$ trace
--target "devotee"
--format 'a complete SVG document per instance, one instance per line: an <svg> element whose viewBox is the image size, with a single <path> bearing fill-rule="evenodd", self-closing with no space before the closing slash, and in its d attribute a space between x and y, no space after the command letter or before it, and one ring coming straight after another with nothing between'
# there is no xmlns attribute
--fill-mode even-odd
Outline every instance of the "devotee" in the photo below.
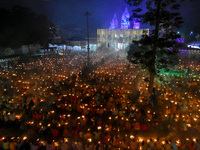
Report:
<svg viewBox="0 0 200 150"><path fill-rule="evenodd" d="M38 148L38 143L34 141L31 145L31 150L38 150L39 146Z"/></svg>
<svg viewBox="0 0 200 150"><path fill-rule="evenodd" d="M171 148L174 150L178 150L178 149L174 141L170 139L169 142L170 140Z"/></svg>
<svg viewBox="0 0 200 150"><path fill-rule="evenodd" d="M9 122L11 123L9 123L12 128L15 124L15 122L16 118L15 115L11 110L9 117Z"/></svg>
<svg viewBox="0 0 200 150"><path fill-rule="evenodd" d="M46 146L46 150L54 150L55 149L54 144L49 141Z"/></svg>
<svg viewBox="0 0 200 150"><path fill-rule="evenodd" d="M136 150L137 148L138 150L138 146L139 146L137 142L136 143L135 139L134 139L130 141L130 149ZM141 143L143 144L143 149L145 147L145 145L144 147L145 143Z"/></svg>
<svg viewBox="0 0 200 150"><path fill-rule="evenodd" d="M199 139L195 140L197 141L196 146L196 150L200 150L200 140Z"/></svg>
<svg viewBox="0 0 200 150"><path fill-rule="evenodd" d="M3 149L6 150L10 150L10 141L9 143L8 139L4 139L3 142Z"/></svg>
<svg viewBox="0 0 200 150"><path fill-rule="evenodd" d="M169 140L166 140L164 146L165 150L171 150L171 146L168 141Z"/></svg>
<svg viewBox="0 0 200 150"><path fill-rule="evenodd" d="M15 69L7 73L2 71L0 75L10 80L9 86L13 88L14 92L11 92L4 104L0 105L2 112L3 127L10 128L6 125L10 118L9 111L12 116L19 125L23 132L31 136L42 136L45 138L52 138L51 142L57 150L57 147L53 140L58 140L68 137L71 141L65 144L72 148L81 146L80 141L87 143L90 138L89 147L93 145L97 145L98 149L106 147L102 144L107 144L106 148L112 147L129 148L137 149L141 147L143 149L162 149L161 141L154 142L153 139L158 137L151 137L148 147L146 142L140 142L137 138L138 134L145 134L149 131L154 132L165 132L167 129L179 131L183 129L187 133L192 128L198 129L198 122L199 116L198 112L199 106L198 96L189 89L178 91L178 86L187 80L185 77L167 76L162 78L170 78L164 83L155 82L156 93L159 103L159 109L148 105L146 98L148 94L148 85L144 79L148 76L144 70L138 71L135 66L123 60L119 57L116 61L115 56L105 60L104 64L98 64L96 59L100 58L93 55L94 59L90 60L92 64L96 64L95 68L83 78L84 57L74 55L64 58L57 58L51 57L39 58L34 62L18 64ZM170 149L169 144L174 150L177 142L174 138L174 143L172 142L163 144L166 149ZM190 149L194 149L196 142L193 144L190 140L190 144L186 144ZM184 142L179 145L179 149L185 149ZM131 134L135 136L134 139L128 138ZM39 149L44 149L44 146L38 145ZM193 87L193 78L189 82ZM7 88L2 94L6 94ZM0 81L5 82L1 77ZM135 84L138 88L133 88ZM181 138L179 134L176 138ZM148 140L145 136L144 141ZM196 135L200 132L197 130ZM25 110L22 109L23 104ZM101 142L98 146L97 142ZM167 83L169 80L171 84ZM196 107L191 106L196 105Z"/></svg>
<svg viewBox="0 0 200 150"><path fill-rule="evenodd" d="M29 141L26 140L25 139L19 148L19 150L30 150L31 147Z"/></svg>
<svg viewBox="0 0 200 150"><path fill-rule="evenodd" d="M159 138L158 137L155 143L155 146L156 150L161 150L162 148L162 144Z"/></svg>
<svg viewBox="0 0 200 150"><path fill-rule="evenodd" d="M148 145L147 144L144 140L141 142L141 149L143 150L147 150Z"/></svg>
<svg viewBox="0 0 200 150"><path fill-rule="evenodd" d="M154 141L152 140L154 139L150 139L150 142L148 144L151 149L154 149L155 145Z"/></svg>

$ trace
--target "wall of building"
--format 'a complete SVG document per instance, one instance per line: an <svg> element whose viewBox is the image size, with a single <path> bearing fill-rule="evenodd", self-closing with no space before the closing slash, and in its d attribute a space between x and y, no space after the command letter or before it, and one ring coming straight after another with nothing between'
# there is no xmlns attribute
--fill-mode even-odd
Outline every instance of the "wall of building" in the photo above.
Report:
<svg viewBox="0 0 200 150"><path fill-rule="evenodd" d="M108 47L113 47L119 49L124 49L134 40L135 40L137 41L141 39L144 34L148 35L149 33L149 29L97 29L97 42L98 44L102 43L106 43Z"/></svg>

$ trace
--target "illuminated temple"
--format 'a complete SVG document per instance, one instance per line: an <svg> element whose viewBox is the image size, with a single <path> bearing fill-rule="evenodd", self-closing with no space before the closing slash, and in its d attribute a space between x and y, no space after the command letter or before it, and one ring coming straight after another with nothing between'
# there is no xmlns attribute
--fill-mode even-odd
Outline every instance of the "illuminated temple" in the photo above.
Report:
<svg viewBox="0 0 200 150"><path fill-rule="evenodd" d="M121 25L119 28L119 22L117 18L117 15L115 14L112 20L111 20L109 29L97 29L97 43L101 44L102 43L107 43L105 44L109 47L113 47L117 49L124 49L134 40L140 40L144 34L149 34L149 29L140 29L140 21L138 18L134 18L133 20L133 26L131 29L131 24L132 22L129 20L130 16L129 12L127 7L126 7L122 15L121 20Z"/></svg>

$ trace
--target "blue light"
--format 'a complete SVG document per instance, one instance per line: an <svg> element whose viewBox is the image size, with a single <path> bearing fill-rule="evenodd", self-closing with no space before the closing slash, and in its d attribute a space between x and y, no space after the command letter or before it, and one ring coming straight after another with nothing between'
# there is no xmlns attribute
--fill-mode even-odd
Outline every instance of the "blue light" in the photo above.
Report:
<svg viewBox="0 0 200 150"><path fill-rule="evenodd" d="M118 27L118 22L117 15L115 14L111 22L110 21L110 25L109 29L117 29Z"/></svg>
<svg viewBox="0 0 200 150"><path fill-rule="evenodd" d="M121 20L121 27L119 27L117 16L116 13L110 23L110 25L109 29L120 29L118 28L123 29L130 29L130 24L131 26L130 19L130 15L127 7L126 7L122 15ZM134 18L133 21L133 29L140 29L140 26L141 22L140 18Z"/></svg>
<svg viewBox="0 0 200 150"><path fill-rule="evenodd" d="M176 42L180 43L184 43L184 38L178 38L177 37Z"/></svg>
<svg viewBox="0 0 200 150"><path fill-rule="evenodd" d="M130 23L129 18L130 20L130 15L128 11L128 9L126 6L124 13L122 14L121 23L121 29L129 29L130 27Z"/></svg>
<svg viewBox="0 0 200 150"><path fill-rule="evenodd" d="M134 24L133 29L140 29L140 19L136 18L134 20Z"/></svg>

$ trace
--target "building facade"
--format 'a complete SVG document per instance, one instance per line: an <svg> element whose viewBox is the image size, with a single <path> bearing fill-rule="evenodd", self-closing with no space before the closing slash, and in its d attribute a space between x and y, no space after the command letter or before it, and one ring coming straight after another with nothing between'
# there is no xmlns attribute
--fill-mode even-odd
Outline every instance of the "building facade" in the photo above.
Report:
<svg viewBox="0 0 200 150"><path fill-rule="evenodd" d="M149 29L140 29L140 19L136 18L134 18L132 23L131 23L130 19L130 15L127 7L126 7L121 17L120 25L122 25L119 28L119 22L117 18L117 15L115 14L112 20L111 20L109 29L97 29L97 44L99 45L102 43L106 43L107 47L113 47L116 49L124 49L129 46L130 43L134 40L139 40L141 39L143 35L149 35ZM130 24L133 24L132 29Z"/></svg>
<svg viewBox="0 0 200 150"><path fill-rule="evenodd" d="M134 40L136 40L137 41L141 39L144 34L147 35L149 35L149 29L97 29L97 43L107 43L105 44L109 47L113 47L117 49L124 49Z"/></svg>

